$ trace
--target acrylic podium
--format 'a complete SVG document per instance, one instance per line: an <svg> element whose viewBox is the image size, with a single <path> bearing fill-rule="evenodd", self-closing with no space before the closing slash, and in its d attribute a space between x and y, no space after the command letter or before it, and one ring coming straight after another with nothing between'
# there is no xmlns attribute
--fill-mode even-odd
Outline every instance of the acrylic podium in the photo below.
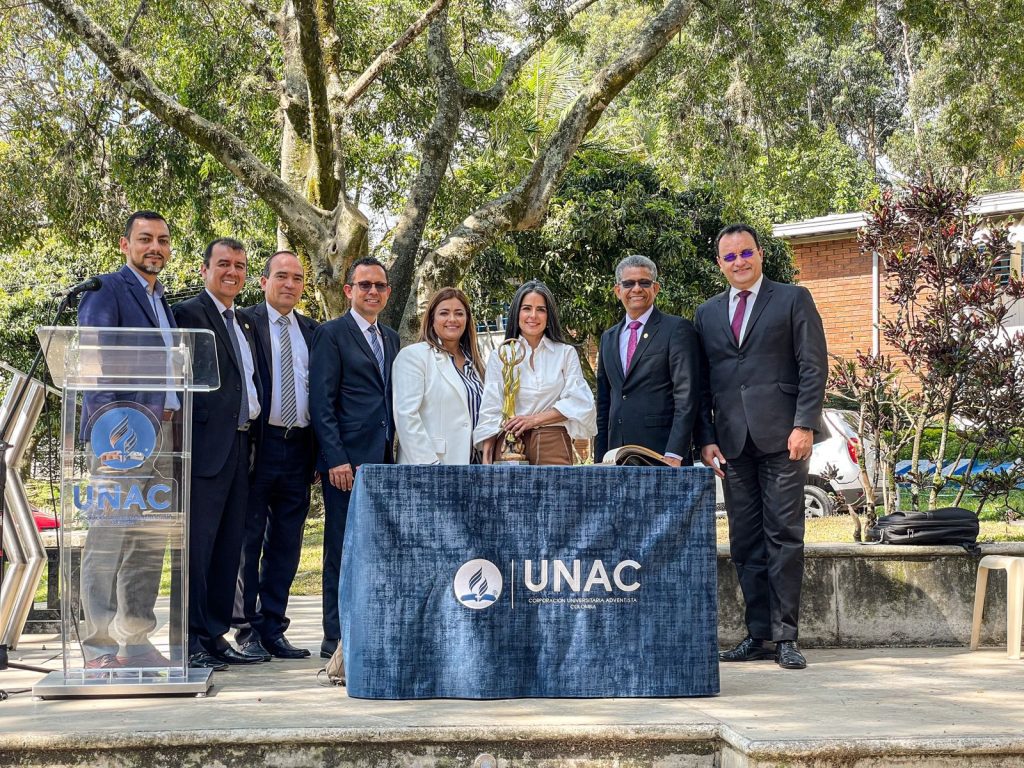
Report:
<svg viewBox="0 0 1024 768"><path fill-rule="evenodd" d="M210 669L189 669L187 647L188 548L191 412L193 395L220 387L214 334L207 330L64 327L41 327L36 330L54 383L62 389L60 511L60 575L63 669L49 674L32 689L38 698L137 695L205 694L210 688Z"/></svg>

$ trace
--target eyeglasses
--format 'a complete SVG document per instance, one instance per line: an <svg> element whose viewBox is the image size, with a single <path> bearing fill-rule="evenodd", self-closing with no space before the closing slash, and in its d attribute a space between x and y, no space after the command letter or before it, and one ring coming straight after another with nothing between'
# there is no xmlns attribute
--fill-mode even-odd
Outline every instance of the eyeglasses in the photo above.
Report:
<svg viewBox="0 0 1024 768"><path fill-rule="evenodd" d="M349 285L357 288L361 291L365 293L375 288L380 294L388 290L389 284L384 282L360 281L358 282L350 283Z"/></svg>
<svg viewBox="0 0 1024 768"><path fill-rule="evenodd" d="M732 252L725 254L720 257L725 262L731 262L735 261L737 257L742 257L744 260L752 258L755 254L755 250L751 249L744 249L738 253Z"/></svg>
<svg viewBox="0 0 1024 768"><path fill-rule="evenodd" d="M622 280L619 284L621 288L628 291L638 286L642 289L647 290L653 287L654 281L647 279L642 279L640 280Z"/></svg>

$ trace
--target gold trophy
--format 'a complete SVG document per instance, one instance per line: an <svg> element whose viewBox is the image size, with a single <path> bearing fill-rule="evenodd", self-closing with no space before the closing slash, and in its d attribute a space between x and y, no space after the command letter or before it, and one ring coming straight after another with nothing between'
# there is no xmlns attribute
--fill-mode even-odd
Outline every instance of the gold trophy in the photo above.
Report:
<svg viewBox="0 0 1024 768"><path fill-rule="evenodd" d="M504 396L502 410L502 426L515 416L515 402L520 386L520 374L515 367L525 359L526 350L518 339L507 339L498 348L496 352L502 364L502 375ZM502 432L501 450L495 464L506 464L517 465L528 464L524 451L525 449L521 439L508 432Z"/></svg>

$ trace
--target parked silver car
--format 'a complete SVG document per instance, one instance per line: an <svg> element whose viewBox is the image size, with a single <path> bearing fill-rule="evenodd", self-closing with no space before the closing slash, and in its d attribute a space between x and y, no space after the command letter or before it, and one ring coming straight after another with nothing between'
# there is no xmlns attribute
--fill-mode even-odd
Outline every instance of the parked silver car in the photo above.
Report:
<svg viewBox="0 0 1024 768"><path fill-rule="evenodd" d="M831 515L837 512L834 496L838 496L856 508L864 507L865 495L858 468L858 455L865 447L857 432L859 419L858 414L852 411L825 408L824 419L829 434L826 439L814 445L810 463L808 479L804 494L805 506L805 516L809 518ZM716 509L719 516L725 515L724 495L721 480L716 477ZM869 476L874 463L874 456L869 452L865 458ZM882 505L881 491L875 490L875 505Z"/></svg>

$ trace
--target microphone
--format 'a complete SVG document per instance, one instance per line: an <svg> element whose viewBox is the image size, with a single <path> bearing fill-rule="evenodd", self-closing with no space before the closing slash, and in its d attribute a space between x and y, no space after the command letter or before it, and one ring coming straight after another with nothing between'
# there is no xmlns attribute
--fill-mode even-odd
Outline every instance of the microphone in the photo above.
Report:
<svg viewBox="0 0 1024 768"><path fill-rule="evenodd" d="M81 282L66 290L58 292L56 295L69 299L81 293L95 291L99 290L102 286L101 280L98 277L92 276Z"/></svg>

